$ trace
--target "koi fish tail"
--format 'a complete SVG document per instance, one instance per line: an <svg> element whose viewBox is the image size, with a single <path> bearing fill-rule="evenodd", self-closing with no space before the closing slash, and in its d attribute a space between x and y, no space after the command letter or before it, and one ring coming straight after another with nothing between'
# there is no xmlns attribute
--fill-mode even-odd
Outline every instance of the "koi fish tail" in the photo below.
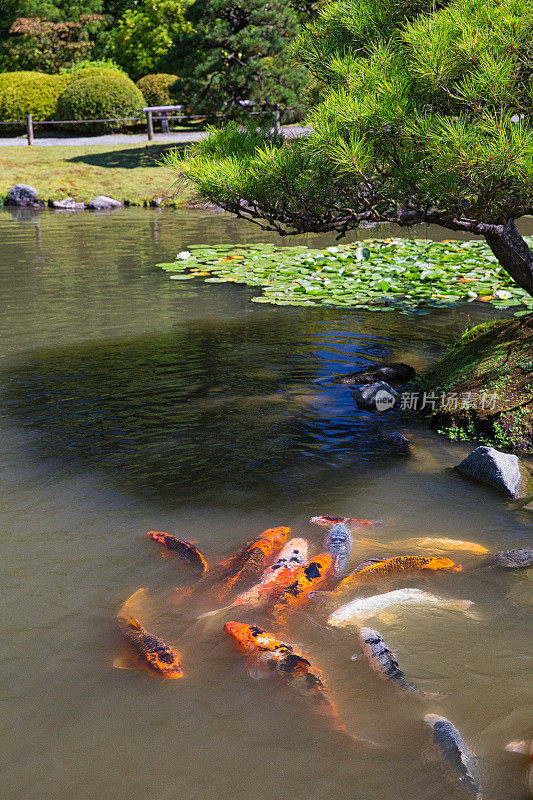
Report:
<svg viewBox="0 0 533 800"><path fill-rule="evenodd" d="M136 623L135 627L140 627L137 618L138 617L146 598L146 588L140 588L130 596L123 604L119 611L117 616L129 624Z"/></svg>
<svg viewBox="0 0 533 800"><path fill-rule="evenodd" d="M175 602L181 602L189 598L194 594L195 589L194 585L189 587L181 587L175 589L172 595L172 600Z"/></svg>
<svg viewBox="0 0 533 800"><path fill-rule="evenodd" d="M459 600L455 601L451 601L447 604L447 608L451 610L455 610L463 612L469 618L473 620L480 621L484 619L483 615L479 612L472 609L474 602L467 600Z"/></svg>
<svg viewBox="0 0 533 800"><path fill-rule="evenodd" d="M202 613L196 618L199 620L216 616L233 608L235 604L231 604L224 607Z"/></svg>

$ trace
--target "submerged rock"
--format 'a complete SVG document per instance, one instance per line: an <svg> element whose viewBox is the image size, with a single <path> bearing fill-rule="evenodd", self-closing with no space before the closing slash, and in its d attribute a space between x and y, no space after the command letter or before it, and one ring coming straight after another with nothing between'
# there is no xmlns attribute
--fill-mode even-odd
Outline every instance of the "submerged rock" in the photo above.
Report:
<svg viewBox="0 0 533 800"><path fill-rule="evenodd" d="M120 207L122 203L110 197L106 196L98 196L88 202L88 206L90 209L99 210Z"/></svg>
<svg viewBox="0 0 533 800"><path fill-rule="evenodd" d="M510 550L498 552L493 559L494 566L504 569L520 569L533 566L533 548L516 548Z"/></svg>
<svg viewBox="0 0 533 800"><path fill-rule="evenodd" d="M347 385L367 384L376 381L386 381L394 383L399 383L411 380L416 377L416 371L410 365L399 362L387 365L383 365L372 369L365 369L343 375L334 376L335 382Z"/></svg>
<svg viewBox="0 0 533 800"><path fill-rule="evenodd" d="M31 186L24 184L17 184L9 190L6 201L7 205L24 206L31 206L36 207L40 205L40 202L38 198L38 190Z"/></svg>
<svg viewBox="0 0 533 800"><path fill-rule="evenodd" d="M411 442L404 435L397 431L384 434L381 438L382 441L387 444L398 450L408 451L411 446Z"/></svg>
<svg viewBox="0 0 533 800"><path fill-rule="evenodd" d="M68 196L62 200L51 200L48 205L52 208L59 209L76 210L85 208L85 203L81 202L76 202L72 197Z"/></svg>
<svg viewBox="0 0 533 800"><path fill-rule="evenodd" d="M458 472L466 477L471 478L492 486L498 490L515 499L526 497L532 492L533 486L531 478L527 469L519 460L517 456L501 452L492 447L480 446L474 450L455 468Z"/></svg>
<svg viewBox="0 0 533 800"><path fill-rule="evenodd" d="M383 381L374 383L370 383L353 389L352 393L357 404L365 408L377 411L386 411L392 409L399 395L389 384Z"/></svg>

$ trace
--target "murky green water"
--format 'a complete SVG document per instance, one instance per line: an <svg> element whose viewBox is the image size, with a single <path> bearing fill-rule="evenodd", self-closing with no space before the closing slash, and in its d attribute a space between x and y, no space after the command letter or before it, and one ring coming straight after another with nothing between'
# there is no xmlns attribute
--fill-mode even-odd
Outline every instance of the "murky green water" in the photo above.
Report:
<svg viewBox="0 0 533 800"><path fill-rule="evenodd" d="M421 717L429 710L450 717L478 753L488 799L513 800L523 797L521 761L501 750L508 739L523 737L531 723L531 621L533 574L494 574L477 556L453 554L465 571L408 583L447 596L475 600L481 620L449 612L411 611L379 629L410 678L426 690L452 692L440 700L425 703L398 693L352 656L358 649L355 633L326 628L325 614L338 604L310 606L290 620L285 635L323 669L348 729L378 747L355 746L297 694L273 681L251 679L219 628L224 619L198 623L192 609L167 602L168 590L191 582L194 573L174 559L163 560L144 532L152 527L195 539L211 559L235 550L252 535L271 525L288 524L320 551L322 531L306 522L311 514L343 514L384 520L374 533L384 544L407 537L432 535L475 540L497 550L531 542L531 521L488 489L466 483L449 470L471 447L449 442L397 412L378 417L356 410L348 389L315 382L324 376L381 361L404 360L423 369L469 319L487 318L491 309L471 307L418 317L333 310L264 307L250 303L251 290L233 285L173 282L152 266L194 243L265 240L265 235L222 214L126 210L110 215L0 214L0 337L1 521L2 651L1 738L3 794L11 800L76 800L215 799L440 800L453 796L438 763L429 758ZM141 585L153 589L153 629L182 651L186 679L173 682L111 668L117 649L113 620L121 601ZM401 429L416 445L410 458L390 453L379 439L380 432ZM240 613L241 619L272 625L265 616ZM357 545L355 556L374 554Z"/></svg>

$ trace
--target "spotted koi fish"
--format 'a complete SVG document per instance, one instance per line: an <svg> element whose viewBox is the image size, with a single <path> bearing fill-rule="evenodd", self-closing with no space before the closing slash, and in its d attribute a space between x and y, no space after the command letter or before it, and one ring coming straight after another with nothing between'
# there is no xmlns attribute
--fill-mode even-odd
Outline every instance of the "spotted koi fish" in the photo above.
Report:
<svg viewBox="0 0 533 800"><path fill-rule="evenodd" d="M453 571L462 571L462 566L455 563L450 558L440 557L399 556L382 559L369 559L364 561L349 575L339 584L338 591L356 583L360 583L388 576L394 576L411 573L442 570Z"/></svg>
<svg viewBox="0 0 533 800"><path fill-rule="evenodd" d="M308 687L325 689L325 685L318 671L311 669L311 662L303 656L295 652L292 646L285 644L273 634L257 626L233 621L228 621L223 627L224 632L230 637L235 648L257 666L266 670L278 672L289 678L303 677Z"/></svg>
<svg viewBox="0 0 533 800"><path fill-rule="evenodd" d="M191 543L164 532L154 531L148 531L147 536L158 543L167 550L174 552L183 559L201 568L202 575L206 574L209 568L206 560L200 551Z"/></svg>
<svg viewBox="0 0 533 800"><path fill-rule="evenodd" d="M222 583L217 595L220 600L239 584L260 574L284 544L290 531L290 527L277 527L265 531L256 539L251 542L239 553L229 558L220 565L219 579Z"/></svg>
<svg viewBox="0 0 533 800"><path fill-rule="evenodd" d="M326 515L321 516L315 516L310 518L311 523L324 527L330 527L339 524L348 525L346 526L357 525L363 526L376 524L377 521L373 521L364 519L340 517Z"/></svg>
<svg viewBox="0 0 533 800"><path fill-rule="evenodd" d="M395 656L387 647L383 639L378 631L367 627L362 627L359 632L359 639L363 652L367 659L372 669L385 679L392 682L402 689L417 694L422 694L414 684L408 680L406 676L400 668Z"/></svg>
<svg viewBox="0 0 533 800"><path fill-rule="evenodd" d="M180 655L170 646L144 629L135 615L139 602L145 595L145 589L141 588L128 598L117 615L118 630L121 636L131 647L136 657L128 659L124 658L114 660L114 667L124 669L140 669L145 668L160 675L165 678L176 679L183 677Z"/></svg>
<svg viewBox="0 0 533 800"><path fill-rule="evenodd" d="M236 606L249 604L256 605L269 596L286 588L292 581L297 570L304 565L307 559L308 544L305 540L296 538L289 541L281 551L275 561L263 573L259 582L249 590L237 596L232 605Z"/></svg>
<svg viewBox="0 0 533 800"><path fill-rule="evenodd" d="M295 574L293 582L279 594L273 608L274 617L281 625L286 622L287 614L308 601L310 592L316 591L328 578L333 562L331 555L327 554L320 554L307 562L307 564L299 568Z"/></svg>

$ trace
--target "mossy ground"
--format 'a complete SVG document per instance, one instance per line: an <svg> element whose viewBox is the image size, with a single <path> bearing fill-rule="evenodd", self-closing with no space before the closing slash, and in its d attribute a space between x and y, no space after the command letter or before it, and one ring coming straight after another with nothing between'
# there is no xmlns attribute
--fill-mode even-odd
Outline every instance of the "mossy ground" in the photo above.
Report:
<svg viewBox="0 0 533 800"><path fill-rule="evenodd" d="M139 206L161 196L165 205L184 205L192 199L193 191L183 181L175 184L175 174L169 169L157 164L167 151L176 148L176 144L163 144L142 145L134 144L113 146L64 146L16 148L8 147L0 149L0 196L4 201L9 189L16 183L26 183L38 189L40 198L44 201L64 199L68 194L78 201L88 201L98 195L108 195L118 200Z"/></svg>
<svg viewBox="0 0 533 800"><path fill-rule="evenodd" d="M466 332L451 351L443 358L423 380L424 387L439 387L446 393L457 393L460 397L467 393L479 395L483 392L490 396L491 400L483 410L478 402L476 408L438 409L430 413L430 425L453 438L478 439L487 444L523 452L533 452L533 314L514 319L482 324Z"/></svg>

